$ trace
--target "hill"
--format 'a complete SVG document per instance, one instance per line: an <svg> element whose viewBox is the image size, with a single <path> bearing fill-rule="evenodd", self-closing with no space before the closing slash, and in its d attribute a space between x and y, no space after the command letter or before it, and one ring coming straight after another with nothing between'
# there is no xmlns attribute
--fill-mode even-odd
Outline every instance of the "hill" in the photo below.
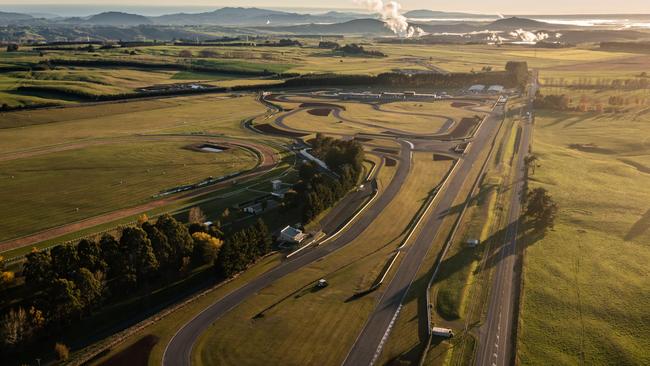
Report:
<svg viewBox="0 0 650 366"><path fill-rule="evenodd" d="M394 35L389 29L385 27L382 21L374 19L358 19L341 23L329 24L307 24L291 26L275 26L257 27L257 29L279 33L308 34L366 34L376 36L381 36Z"/></svg>
<svg viewBox="0 0 650 366"><path fill-rule="evenodd" d="M139 15L120 12L105 12L98 14L94 15L84 20L83 23L97 25L129 26L133 26L147 24L151 24L152 22L149 18Z"/></svg>
<svg viewBox="0 0 650 366"><path fill-rule="evenodd" d="M350 20L361 17L361 15L352 13L332 12L321 14L303 14L257 8L227 7L210 12L190 14L184 13L172 14L155 17L150 19L157 24L174 25L218 25L241 26L284 25L295 25L309 23L332 23Z"/></svg>
<svg viewBox="0 0 650 366"><path fill-rule="evenodd" d="M449 12L435 11L422 9L420 10L415 10L409 11L403 14L405 17L412 19L419 19L438 18L442 19L449 18L484 18L489 17L489 15L473 14L469 13L453 12ZM497 16L492 16L495 18Z"/></svg>
<svg viewBox="0 0 650 366"><path fill-rule="evenodd" d="M17 13L9 12L0 12L0 25L7 25L14 24L26 21L34 20L35 18L30 15L26 14Z"/></svg>
<svg viewBox="0 0 650 366"><path fill-rule="evenodd" d="M535 30L542 29L557 28L557 25L549 23L537 21L532 19L515 17L506 18L497 20L484 27L490 30L502 30L507 31L517 29Z"/></svg>

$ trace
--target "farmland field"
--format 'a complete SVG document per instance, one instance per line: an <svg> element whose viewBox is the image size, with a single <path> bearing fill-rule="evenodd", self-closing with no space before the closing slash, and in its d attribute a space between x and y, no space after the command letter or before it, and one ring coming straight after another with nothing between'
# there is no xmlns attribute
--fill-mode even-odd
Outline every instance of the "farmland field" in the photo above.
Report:
<svg viewBox="0 0 650 366"><path fill-rule="evenodd" d="M0 178L3 182L3 198L0 204L0 211L5 213L0 221L0 241L28 234L39 230L145 202L160 191L184 184L196 183L210 176L217 177L253 168L257 163L257 156L251 152L237 148L230 149L220 153L197 152L184 147L202 140L176 141L139 139L135 140L91 146L70 150L49 153L32 157L0 162ZM28 196L23 192L32 192Z"/></svg>
<svg viewBox="0 0 650 366"><path fill-rule="evenodd" d="M556 199L560 207L558 224L545 237L527 244L525 260L518 357L522 364L552 363L557 364L647 364L650 333L647 318L650 301L647 286L650 275L646 264L650 259L650 251L647 245L650 239L647 202L650 198L648 168L650 149L648 129L648 115L634 109L623 115L607 115L552 112L544 112L537 117L534 152L540 156L540 165L530 186L547 188ZM592 147L582 152L580 146ZM637 163L629 165L628 158Z"/></svg>
<svg viewBox="0 0 650 366"><path fill-rule="evenodd" d="M217 177L253 168L258 165L258 157L250 151L235 147L220 153L198 152L185 148L190 145L212 140L221 141L220 136L247 138L251 133L241 128L241 121L265 110L252 96L236 98L225 96L212 95L197 97L185 97L118 103L113 103L57 109L4 113L0 133L5 142L0 149L0 178L4 182L1 232L0 241L17 237L149 201L160 191L185 184L196 183L210 176ZM196 136L196 132L213 136ZM42 185L47 181L47 189Z"/></svg>
<svg viewBox="0 0 650 366"><path fill-rule="evenodd" d="M138 88L158 84L200 81L219 86L226 87L272 83L271 79L251 78L239 73L268 71L278 73L295 73L330 72L345 74L376 74L404 69L417 70L443 70L451 72L466 72L487 67L500 70L507 61L514 59L527 61L531 67L540 69L553 68L558 71L565 70L593 69L593 64L600 65L609 62L626 66L636 57L626 53L604 52L582 47L567 49L544 49L543 52L514 46L504 46L496 53L494 46L478 45L467 45L461 48L448 45L430 45L424 48L418 45L372 44L369 48L385 53L388 57L342 57L316 47L312 40L303 40L305 47L258 47L251 49L227 47L153 46L134 48L87 51L47 51L43 55L26 47L25 52L11 53L0 51L0 66L32 66L47 60L111 60L125 62L177 64L179 70L162 70L153 68L75 67L60 66L48 71L17 71L0 75L0 97L5 104L12 106L54 103L58 104L75 103L92 96L131 92ZM52 89L49 93L22 92L17 90L20 86L37 86ZM226 73L197 71L191 70L193 66L222 70ZM193 56L187 59L179 55L184 51L189 51ZM351 38L348 43L369 41L361 38Z"/></svg>

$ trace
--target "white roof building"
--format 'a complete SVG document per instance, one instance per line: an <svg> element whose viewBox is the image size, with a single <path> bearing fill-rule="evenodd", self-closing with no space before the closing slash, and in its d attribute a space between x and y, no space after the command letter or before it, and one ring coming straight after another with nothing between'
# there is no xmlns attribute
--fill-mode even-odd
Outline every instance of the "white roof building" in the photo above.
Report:
<svg viewBox="0 0 650 366"><path fill-rule="evenodd" d="M493 85L488 88L489 93L490 92L501 93L506 89L501 85Z"/></svg>
<svg viewBox="0 0 650 366"><path fill-rule="evenodd" d="M306 236L301 230L294 228L290 226L286 226L285 228L281 230L280 235L280 240L285 242L294 243L298 244L304 240Z"/></svg>

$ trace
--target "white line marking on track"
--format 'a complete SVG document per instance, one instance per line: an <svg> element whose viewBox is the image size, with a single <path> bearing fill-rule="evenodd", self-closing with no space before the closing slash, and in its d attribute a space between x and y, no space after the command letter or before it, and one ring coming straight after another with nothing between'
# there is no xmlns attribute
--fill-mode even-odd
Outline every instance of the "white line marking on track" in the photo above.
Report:
<svg viewBox="0 0 650 366"><path fill-rule="evenodd" d="M384 334L374 355L369 365L372 366L376 361L380 355L384 344L387 340L397 318L401 310L402 306L401 304L400 304L396 311L387 328Z"/></svg>

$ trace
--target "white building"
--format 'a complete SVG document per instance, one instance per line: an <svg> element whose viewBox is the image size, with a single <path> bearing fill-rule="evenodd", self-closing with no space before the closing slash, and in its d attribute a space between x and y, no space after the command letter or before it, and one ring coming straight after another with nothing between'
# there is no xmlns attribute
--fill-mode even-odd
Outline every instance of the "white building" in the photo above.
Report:
<svg viewBox="0 0 650 366"><path fill-rule="evenodd" d="M499 93L503 93L505 89L504 86L500 85L493 85L488 88L488 92L497 94Z"/></svg>
<svg viewBox="0 0 650 366"><path fill-rule="evenodd" d="M305 239L306 235L301 230L294 228L290 226L286 226L285 228L281 230L280 235L280 241L291 243L299 244Z"/></svg>
<svg viewBox="0 0 650 366"><path fill-rule="evenodd" d="M479 84L475 85L473 85L469 88L469 92L475 93L479 93L484 91L485 89L485 85Z"/></svg>

